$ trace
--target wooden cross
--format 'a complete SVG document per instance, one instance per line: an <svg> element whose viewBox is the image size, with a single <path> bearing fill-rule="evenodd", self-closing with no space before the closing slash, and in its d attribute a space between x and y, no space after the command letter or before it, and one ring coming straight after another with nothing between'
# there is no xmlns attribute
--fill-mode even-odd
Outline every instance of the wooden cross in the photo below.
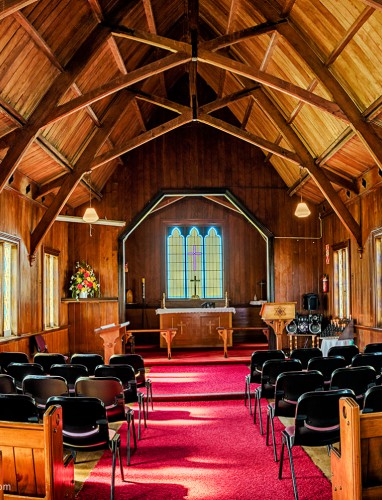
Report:
<svg viewBox="0 0 382 500"><path fill-rule="evenodd" d="M183 327L186 326L186 323L183 323L181 320L180 323L177 324L178 327L180 327L180 334L184 333L183 332Z"/></svg>
<svg viewBox="0 0 382 500"><path fill-rule="evenodd" d="M210 320L207 325L209 326L209 333L211 336L212 332L212 327L215 327L215 324Z"/></svg>
<svg viewBox="0 0 382 500"><path fill-rule="evenodd" d="M196 283L201 281L199 280L201 279L197 279L196 276L195 274L194 277L194 278L189 281L194 283L194 295L191 297L194 299L198 299L199 297L196 292Z"/></svg>

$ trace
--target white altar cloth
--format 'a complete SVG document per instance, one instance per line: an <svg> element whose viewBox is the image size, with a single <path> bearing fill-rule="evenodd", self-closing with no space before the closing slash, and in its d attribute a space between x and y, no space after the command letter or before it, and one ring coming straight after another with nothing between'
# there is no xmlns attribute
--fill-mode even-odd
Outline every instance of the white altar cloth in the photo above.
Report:
<svg viewBox="0 0 382 500"><path fill-rule="evenodd" d="M234 307L217 307L203 308L197 307L199 308L164 308L166 309L161 308L156 310L156 314L167 314L188 313L186 314L193 313L206 313L210 312L231 313L235 315L236 311Z"/></svg>

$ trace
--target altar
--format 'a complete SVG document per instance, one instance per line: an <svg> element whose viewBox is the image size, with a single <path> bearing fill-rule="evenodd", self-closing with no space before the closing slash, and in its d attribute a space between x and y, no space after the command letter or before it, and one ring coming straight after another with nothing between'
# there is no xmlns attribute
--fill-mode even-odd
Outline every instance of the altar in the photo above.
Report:
<svg viewBox="0 0 382 500"><path fill-rule="evenodd" d="M156 312L160 317L160 328L178 328L178 333L173 341L172 346L177 348L198 347L221 347L223 344L216 328L223 326L228 328L232 326L232 316L235 312L235 308L231 307L226 307L204 308L195 307L193 308L173 308L157 309ZM232 346L232 333L231 331L228 340L228 346ZM160 339L160 347L166 347L164 339Z"/></svg>

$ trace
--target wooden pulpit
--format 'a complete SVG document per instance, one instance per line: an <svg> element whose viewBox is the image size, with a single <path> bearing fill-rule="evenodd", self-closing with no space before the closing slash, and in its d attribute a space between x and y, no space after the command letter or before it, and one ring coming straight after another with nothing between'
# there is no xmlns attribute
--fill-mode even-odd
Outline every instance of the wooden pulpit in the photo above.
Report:
<svg viewBox="0 0 382 500"><path fill-rule="evenodd" d="M93 331L98 334L103 341L104 349L104 363L108 365L110 357L114 354L123 354L122 345L122 340L126 332L126 327L131 323L129 321L119 324L113 324L101 326Z"/></svg>
<svg viewBox="0 0 382 500"><path fill-rule="evenodd" d="M273 303L264 303L261 308L260 315L262 319L265 323L273 328L276 336L276 349L288 348L288 341L285 329L290 322L295 319L296 309L296 302L278 302Z"/></svg>

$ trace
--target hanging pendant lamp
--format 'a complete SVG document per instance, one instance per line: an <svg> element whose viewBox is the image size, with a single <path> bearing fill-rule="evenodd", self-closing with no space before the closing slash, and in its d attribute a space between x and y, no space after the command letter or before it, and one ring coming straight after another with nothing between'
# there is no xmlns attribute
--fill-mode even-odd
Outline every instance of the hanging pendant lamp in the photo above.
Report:
<svg viewBox="0 0 382 500"><path fill-rule="evenodd" d="M297 206L294 215L299 218L303 218L308 217L311 213L310 209L309 208L306 203L302 201L302 194L300 200L300 201ZM302 181L302 177L303 179L302 172L302 168L300 165L300 184Z"/></svg>
<svg viewBox="0 0 382 500"><path fill-rule="evenodd" d="M88 209L87 207L83 216L83 220L87 223L93 223L99 220L99 217L96 211L91 205L91 198L92 200L91 191L91 173L90 171L89 178L89 205Z"/></svg>

